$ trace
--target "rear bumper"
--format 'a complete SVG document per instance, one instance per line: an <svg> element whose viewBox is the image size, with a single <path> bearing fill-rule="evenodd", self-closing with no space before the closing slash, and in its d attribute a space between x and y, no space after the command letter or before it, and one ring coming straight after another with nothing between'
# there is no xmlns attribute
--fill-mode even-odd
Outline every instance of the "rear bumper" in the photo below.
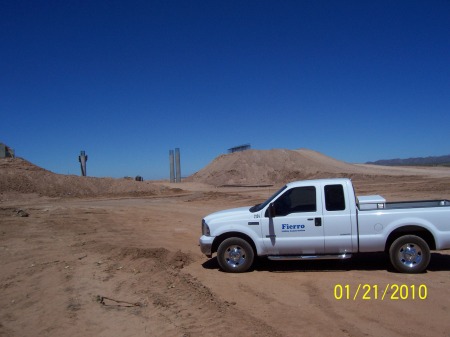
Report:
<svg viewBox="0 0 450 337"><path fill-rule="evenodd" d="M208 236L203 235L199 240L201 252L211 259L212 256L212 246L214 239L214 237Z"/></svg>

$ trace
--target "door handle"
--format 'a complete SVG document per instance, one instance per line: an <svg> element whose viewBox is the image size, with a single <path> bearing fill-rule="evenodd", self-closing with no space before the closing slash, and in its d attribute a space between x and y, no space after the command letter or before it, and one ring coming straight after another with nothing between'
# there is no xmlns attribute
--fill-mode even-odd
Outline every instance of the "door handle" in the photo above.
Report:
<svg viewBox="0 0 450 337"><path fill-rule="evenodd" d="M318 218L315 218L315 226L322 226L322 220L319 216Z"/></svg>

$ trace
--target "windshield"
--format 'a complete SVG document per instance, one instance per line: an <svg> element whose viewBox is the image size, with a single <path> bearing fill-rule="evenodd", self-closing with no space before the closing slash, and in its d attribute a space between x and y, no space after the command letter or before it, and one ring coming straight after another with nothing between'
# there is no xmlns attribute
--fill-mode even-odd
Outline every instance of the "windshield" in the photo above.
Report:
<svg viewBox="0 0 450 337"><path fill-rule="evenodd" d="M284 190L287 188L287 185L285 185L271 196L271 197L264 202L260 204L258 204L250 208L249 211L253 213L256 212L257 212L263 209L278 195Z"/></svg>

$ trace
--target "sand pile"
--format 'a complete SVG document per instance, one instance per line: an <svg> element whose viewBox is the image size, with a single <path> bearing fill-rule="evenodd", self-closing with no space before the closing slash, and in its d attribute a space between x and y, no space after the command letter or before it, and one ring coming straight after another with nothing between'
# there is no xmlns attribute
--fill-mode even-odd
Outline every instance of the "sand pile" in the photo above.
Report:
<svg viewBox="0 0 450 337"><path fill-rule="evenodd" d="M413 169L400 169L371 165L361 165L351 164L339 161L315 151L305 149L295 150L275 149L273 150L249 150L220 156L214 160L207 166L187 179L189 181L201 182L217 186L232 185L248 186L267 185L278 185L295 180L336 177L361 178L369 176L387 176L427 174L429 171ZM446 169L446 175L450 171Z"/></svg>
<svg viewBox="0 0 450 337"><path fill-rule="evenodd" d="M83 177L72 175L66 175L56 174L35 165L21 158L2 158L0 161L0 193L5 194L5 193L36 194L43 196L54 197L79 197L102 196L121 195L138 196L153 195L165 192L171 192L167 188L150 181L139 182L132 180L123 179L105 178Z"/></svg>

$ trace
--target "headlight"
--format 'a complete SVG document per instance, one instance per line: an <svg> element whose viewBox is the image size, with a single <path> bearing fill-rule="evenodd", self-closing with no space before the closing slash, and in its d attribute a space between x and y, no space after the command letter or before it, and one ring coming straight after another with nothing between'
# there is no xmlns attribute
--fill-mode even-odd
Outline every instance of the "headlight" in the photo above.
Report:
<svg viewBox="0 0 450 337"><path fill-rule="evenodd" d="M202 235L209 236L210 236L210 230L204 219L202 221Z"/></svg>

